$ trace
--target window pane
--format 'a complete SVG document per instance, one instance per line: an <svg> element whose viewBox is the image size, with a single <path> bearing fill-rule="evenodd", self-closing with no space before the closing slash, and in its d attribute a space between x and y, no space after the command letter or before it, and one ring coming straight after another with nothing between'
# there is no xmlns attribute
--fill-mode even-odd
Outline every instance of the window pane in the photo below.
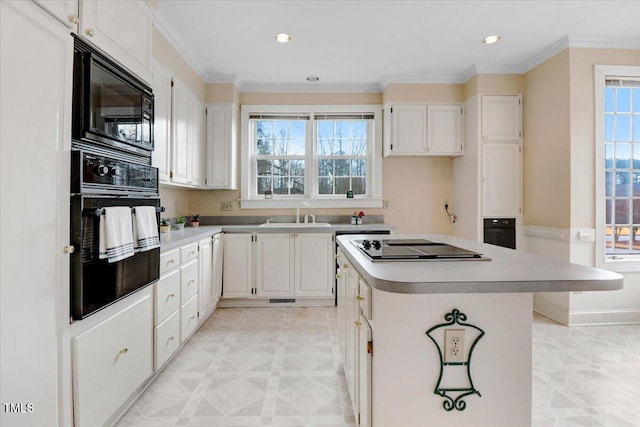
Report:
<svg viewBox="0 0 640 427"><path fill-rule="evenodd" d="M336 178L335 181L335 194L346 194L347 190L351 189L350 188L350 178Z"/></svg>
<svg viewBox="0 0 640 427"><path fill-rule="evenodd" d="M331 178L319 178L319 194L333 194L333 179Z"/></svg>
<svg viewBox="0 0 640 427"><path fill-rule="evenodd" d="M258 177L257 182L257 193L259 194L263 194L267 190L271 190L271 178L266 178Z"/></svg>
<svg viewBox="0 0 640 427"><path fill-rule="evenodd" d="M640 114L636 115L634 115L633 122L633 129L634 134L633 141L638 142L640 142ZM640 98L640 95L637 97Z"/></svg>
<svg viewBox="0 0 640 427"><path fill-rule="evenodd" d="M625 197L630 195L630 172L617 172L616 176L615 197Z"/></svg>
<svg viewBox="0 0 640 427"><path fill-rule="evenodd" d="M605 204L605 223L608 224L612 224L612 203L613 203L612 199L606 199Z"/></svg>
<svg viewBox="0 0 640 427"><path fill-rule="evenodd" d="M612 144L605 144L605 168L609 169L613 168L614 162L613 163L614 151L614 145Z"/></svg>
<svg viewBox="0 0 640 427"><path fill-rule="evenodd" d="M615 212L615 224L628 224L630 219L629 216L629 199L616 199L615 202L616 211Z"/></svg>
<svg viewBox="0 0 640 427"><path fill-rule="evenodd" d="M611 197L612 195L613 181L613 172L609 171L605 171L605 196L607 197Z"/></svg>
<svg viewBox="0 0 640 427"><path fill-rule="evenodd" d="M319 139L318 142L318 155L325 156L334 154L333 150L333 146L334 144L333 139Z"/></svg>
<svg viewBox="0 0 640 427"><path fill-rule="evenodd" d="M352 140L348 139L339 138L335 140L335 145L333 154L336 155L350 155L351 153L351 141Z"/></svg>
<svg viewBox="0 0 640 427"><path fill-rule="evenodd" d="M618 141L622 142L631 141L630 127L631 121L631 116L627 115L616 115L615 122L615 141L618 142Z"/></svg>
<svg viewBox="0 0 640 427"><path fill-rule="evenodd" d="M257 160L257 174L258 176L267 175L271 175L271 171L272 161L268 160Z"/></svg>
<svg viewBox="0 0 640 427"><path fill-rule="evenodd" d="M305 151L305 140L303 139L293 139L289 141L289 143L288 150L286 154L291 155L304 155Z"/></svg>
<svg viewBox="0 0 640 427"><path fill-rule="evenodd" d="M627 113L631 111L631 88L618 88L616 91L616 112L620 113L621 112L627 112Z"/></svg>
<svg viewBox="0 0 640 427"><path fill-rule="evenodd" d="M322 159L318 161L318 170L319 176L333 176L333 160L323 159Z"/></svg>
<svg viewBox="0 0 640 427"><path fill-rule="evenodd" d="M291 177L290 180L290 194L304 194L304 178L302 177Z"/></svg>
<svg viewBox="0 0 640 427"><path fill-rule="evenodd" d="M636 197L640 197L640 171L638 172L633 172L632 175L632 182L633 196Z"/></svg>
<svg viewBox="0 0 640 427"><path fill-rule="evenodd" d="M272 122L268 121L257 121L256 124L256 132L258 139L262 138L266 139L270 139L273 138L272 126Z"/></svg>
<svg viewBox="0 0 640 427"><path fill-rule="evenodd" d="M288 178L277 177L273 179L273 193L276 194L280 195L284 195L288 194Z"/></svg>
<svg viewBox="0 0 640 427"><path fill-rule="evenodd" d="M366 140L354 140L352 144L352 155L357 156L366 156L367 152L367 144Z"/></svg>
<svg viewBox="0 0 640 427"><path fill-rule="evenodd" d="M623 143L616 143L615 146L616 164L616 168L629 169L631 164L630 160L631 158L631 144Z"/></svg>
<svg viewBox="0 0 640 427"><path fill-rule="evenodd" d="M355 194L366 194L366 182L365 178L352 178L351 186L354 193Z"/></svg>
<svg viewBox="0 0 640 427"><path fill-rule="evenodd" d="M352 130L354 139L355 138L362 139L366 138L367 132L367 128L366 130L367 125L366 121L354 121L353 123L352 121L353 131Z"/></svg>
<svg viewBox="0 0 640 427"><path fill-rule="evenodd" d="M352 176L366 176L366 160L364 159L357 159L351 161L351 172Z"/></svg>
<svg viewBox="0 0 640 427"><path fill-rule="evenodd" d="M285 176L289 175L289 160L274 160L273 163L273 175L276 176Z"/></svg>
<svg viewBox="0 0 640 427"><path fill-rule="evenodd" d="M257 149L256 151L258 155L268 155L273 154L272 152L273 148L270 140L262 138L258 138L257 141Z"/></svg>
<svg viewBox="0 0 640 427"><path fill-rule="evenodd" d="M636 224L640 224L640 199L634 199L633 202L633 223Z"/></svg>
<svg viewBox="0 0 640 427"><path fill-rule="evenodd" d="M345 176L350 176L350 162L351 161L342 159L343 160L335 160L335 175L344 177Z"/></svg>
<svg viewBox="0 0 640 427"><path fill-rule="evenodd" d="M317 134L319 139L322 138L333 138L333 123L335 122L329 121L317 121Z"/></svg>
<svg viewBox="0 0 640 427"><path fill-rule="evenodd" d="M613 97L614 89L611 87L606 87L605 90L605 112L613 112Z"/></svg>
<svg viewBox="0 0 640 427"><path fill-rule="evenodd" d="M640 113L640 89L633 89L633 111L637 113Z"/></svg>
<svg viewBox="0 0 640 427"><path fill-rule="evenodd" d="M616 226L613 230L614 236L613 234L614 248L613 252L621 253L624 252L628 252L629 250L630 228L627 226Z"/></svg>
<svg viewBox="0 0 640 427"><path fill-rule="evenodd" d="M302 160L291 160L290 163L290 174L293 176L304 176L304 161Z"/></svg>
<svg viewBox="0 0 640 427"><path fill-rule="evenodd" d="M613 115L606 115L605 118L605 141L608 142L612 142L613 140Z"/></svg>
<svg viewBox="0 0 640 427"><path fill-rule="evenodd" d="M304 141L306 136L305 133L305 128L306 122L301 120L299 121L291 121L289 130L290 132L290 137L294 139L300 139Z"/></svg>
<svg viewBox="0 0 640 427"><path fill-rule="evenodd" d="M606 227L605 230L605 245L606 249L611 249L613 246L613 231L611 227ZM610 250L606 251L609 252L609 251Z"/></svg>

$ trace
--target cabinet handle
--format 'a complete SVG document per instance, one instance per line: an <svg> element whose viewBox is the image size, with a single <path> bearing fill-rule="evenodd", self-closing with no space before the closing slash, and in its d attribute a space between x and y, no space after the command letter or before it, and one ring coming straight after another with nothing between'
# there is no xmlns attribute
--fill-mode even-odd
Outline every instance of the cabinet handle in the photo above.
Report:
<svg viewBox="0 0 640 427"><path fill-rule="evenodd" d="M190 251L188 255L189 256L193 255L194 253L195 255L195 251Z"/></svg>
<svg viewBox="0 0 640 427"><path fill-rule="evenodd" d="M167 295L167 300L169 300L171 298L175 297L175 293L172 293Z"/></svg>
<svg viewBox="0 0 640 427"><path fill-rule="evenodd" d="M167 341L172 341L174 338L174 336L169 336L167 339Z"/></svg>
<svg viewBox="0 0 640 427"><path fill-rule="evenodd" d="M340 274L336 274L336 278L339 279L341 278L341 275Z"/></svg>
<svg viewBox="0 0 640 427"><path fill-rule="evenodd" d="M71 254L75 252L75 247L72 245L68 245L63 248L63 252L67 254Z"/></svg>
<svg viewBox="0 0 640 427"><path fill-rule="evenodd" d="M346 263L344 263L342 267L345 269L348 269L349 267L350 266Z"/></svg>
<svg viewBox="0 0 640 427"><path fill-rule="evenodd" d="M193 282L194 284L195 279L191 279L191 281L190 279L187 285L188 286L190 286Z"/></svg>
<svg viewBox="0 0 640 427"><path fill-rule="evenodd" d="M78 17L75 15L70 15L68 18L69 22L75 24L77 24L79 21Z"/></svg>
<svg viewBox="0 0 640 427"><path fill-rule="evenodd" d="M366 298L362 295L358 294L356 297L357 300L360 301L364 300Z"/></svg>
<svg viewBox="0 0 640 427"><path fill-rule="evenodd" d="M362 322L358 320L356 320L355 322L354 320L354 324L356 327L360 327L362 324Z"/></svg>
<svg viewBox="0 0 640 427"><path fill-rule="evenodd" d="M166 263L166 265L173 264L175 262L174 259L169 259Z"/></svg>
<svg viewBox="0 0 640 427"><path fill-rule="evenodd" d="M193 315L189 317L189 321L194 320L195 319L195 315Z"/></svg>
<svg viewBox="0 0 640 427"><path fill-rule="evenodd" d="M123 347L122 350L121 348L119 353L122 354L126 354L128 352L128 348L127 347Z"/></svg>
<svg viewBox="0 0 640 427"><path fill-rule="evenodd" d="M94 37L95 33L96 32L92 29L90 28L85 31L85 34L91 37Z"/></svg>

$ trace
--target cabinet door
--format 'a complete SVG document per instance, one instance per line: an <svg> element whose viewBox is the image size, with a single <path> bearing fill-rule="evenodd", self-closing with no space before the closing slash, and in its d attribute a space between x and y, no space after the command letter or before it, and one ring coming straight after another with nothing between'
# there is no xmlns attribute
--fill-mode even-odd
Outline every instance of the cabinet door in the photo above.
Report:
<svg viewBox="0 0 640 427"><path fill-rule="evenodd" d="M356 418L358 413L358 383L357 379L358 371L358 355L357 351L358 345L357 325L359 321L358 304L357 297L358 291L359 275L350 265L348 269L346 306L345 327L346 333L345 340L344 369L350 397Z"/></svg>
<svg viewBox="0 0 640 427"><path fill-rule="evenodd" d="M69 315L69 257L62 250L69 240L69 188L73 43L69 30L32 2L2 0L0 4L0 192L2 200L0 204L0 278L1 286L0 309L0 331L2 402L32 402L36 411L29 414L2 412L0 424L14 426L45 426L55 424L59 417L59 363L62 357L60 332L69 328L61 320ZM24 219L29 226L16 226L16 218Z"/></svg>
<svg viewBox="0 0 640 427"><path fill-rule="evenodd" d="M260 234L256 236L257 240L256 253L256 295L266 297L294 297L294 235L289 233L274 233L272 234Z"/></svg>
<svg viewBox="0 0 640 427"><path fill-rule="evenodd" d="M78 19L78 0L34 0L39 6L43 8L65 25L73 29L77 27Z"/></svg>
<svg viewBox="0 0 640 427"><path fill-rule="evenodd" d="M406 104L408 105L398 104L391 108L392 127L391 136L390 155L424 154L426 149L427 133L426 135L427 112L427 106L423 104Z"/></svg>
<svg viewBox="0 0 640 427"><path fill-rule="evenodd" d="M223 278L223 287L222 298L252 297L253 281L253 255L252 234L238 234L224 234Z"/></svg>
<svg viewBox="0 0 640 427"><path fill-rule="evenodd" d="M238 132L237 133L238 119L238 108L232 104L208 104L207 109L207 188L232 189L238 189L236 165Z"/></svg>
<svg viewBox="0 0 640 427"><path fill-rule="evenodd" d="M372 342L372 331L370 326L365 317L361 314L360 319L360 325L358 328L358 390L359 398L358 402L359 408L359 427L370 427L372 424L371 397L372 375L372 355L369 351L370 347L368 342Z"/></svg>
<svg viewBox="0 0 640 427"><path fill-rule="evenodd" d="M205 127L205 111L204 104L201 102L192 94L189 101L189 124L188 131L189 135L188 154L189 159L188 184L194 186L204 186L206 174L206 150Z"/></svg>
<svg viewBox="0 0 640 427"><path fill-rule="evenodd" d="M182 80L175 78L172 90L172 108L171 125L173 132L173 137L171 143L172 150L171 163L171 181L180 184L187 184L189 177L190 161L189 152L189 130L190 92L187 86Z"/></svg>
<svg viewBox="0 0 640 427"><path fill-rule="evenodd" d="M482 145L482 216L487 217L508 217L520 215L521 173L521 153L519 144L512 144L488 143Z"/></svg>
<svg viewBox="0 0 640 427"><path fill-rule="evenodd" d="M332 297L334 280L333 273L333 265L334 263L332 233L297 233L295 241L295 265L296 269L295 278L295 297Z"/></svg>
<svg viewBox="0 0 640 427"><path fill-rule="evenodd" d="M462 154L463 129L463 110L461 105L428 105L428 118L427 127L428 131L427 146L427 152L431 155L458 155Z"/></svg>
<svg viewBox="0 0 640 427"><path fill-rule="evenodd" d="M80 4L80 13L79 34L94 44L146 82L151 82L151 65L152 19L150 8L144 0L117 1L83 0Z"/></svg>
<svg viewBox="0 0 640 427"><path fill-rule="evenodd" d="M153 344L152 305L150 295L146 297L83 333L72 339L73 363L74 409L76 426L95 426L105 424L109 418L153 372Z"/></svg>
<svg viewBox="0 0 640 427"><path fill-rule="evenodd" d="M205 321L214 306L214 291L213 268L213 250L211 238L199 240L199 261L198 261L200 268L199 293L199 311L201 315L200 320Z"/></svg>
<svg viewBox="0 0 640 427"><path fill-rule="evenodd" d="M505 95L503 96L482 96L482 138L484 142L501 141L519 141L521 138L521 96L517 95Z"/></svg>
<svg viewBox="0 0 640 427"><path fill-rule="evenodd" d="M222 294L223 264L223 233L217 233L212 240L212 259L213 257L212 274L213 289L212 304L216 306Z"/></svg>
<svg viewBox="0 0 640 427"><path fill-rule="evenodd" d="M337 336L341 353L344 358L345 352L346 305L348 265L345 260L341 248L338 252L336 273L337 285Z"/></svg>
<svg viewBox="0 0 640 427"><path fill-rule="evenodd" d="M152 69L152 87L154 95L154 150L152 153L152 162L153 166L158 168L159 180L164 183L169 182L169 173L171 168L171 93L172 75L169 70L154 59Z"/></svg>

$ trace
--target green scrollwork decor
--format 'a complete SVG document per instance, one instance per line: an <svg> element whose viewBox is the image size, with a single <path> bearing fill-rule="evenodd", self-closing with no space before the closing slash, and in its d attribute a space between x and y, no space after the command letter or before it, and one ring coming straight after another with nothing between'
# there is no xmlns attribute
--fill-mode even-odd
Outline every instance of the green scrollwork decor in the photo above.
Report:
<svg viewBox="0 0 640 427"><path fill-rule="evenodd" d="M478 341L484 336L485 332L477 326L466 323L467 316L458 309L454 309L444 316L446 323L439 324L429 329L426 334L433 342L437 348L440 360L440 371L438 380L433 393L445 399L443 402L443 408L447 411L455 410L464 411L467 405L463 398L475 394L481 397L479 390L474 385L471 376L471 357ZM445 362L443 351L434 335L439 331L453 325L458 325L476 334L470 347L468 353L462 362ZM466 373L468 384L462 384L458 387L448 386L441 386L447 367L466 367Z"/></svg>

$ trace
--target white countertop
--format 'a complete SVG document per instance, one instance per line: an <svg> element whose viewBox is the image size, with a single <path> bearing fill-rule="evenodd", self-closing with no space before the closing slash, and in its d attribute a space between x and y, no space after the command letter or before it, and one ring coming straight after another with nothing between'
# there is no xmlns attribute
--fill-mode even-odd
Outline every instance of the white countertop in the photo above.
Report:
<svg viewBox="0 0 640 427"><path fill-rule="evenodd" d="M344 235L337 238L338 243L343 249L346 255L370 286L379 290L397 293L485 293L540 292L618 290L623 288L623 276L613 272L570 263L491 245L445 235L391 235L384 238L422 238L433 241L451 244L466 249L478 252L492 259L488 261L461 261L457 260L437 261L406 261L372 262L349 241L356 239L364 239L363 235L357 236ZM369 239L381 238L373 235Z"/></svg>

